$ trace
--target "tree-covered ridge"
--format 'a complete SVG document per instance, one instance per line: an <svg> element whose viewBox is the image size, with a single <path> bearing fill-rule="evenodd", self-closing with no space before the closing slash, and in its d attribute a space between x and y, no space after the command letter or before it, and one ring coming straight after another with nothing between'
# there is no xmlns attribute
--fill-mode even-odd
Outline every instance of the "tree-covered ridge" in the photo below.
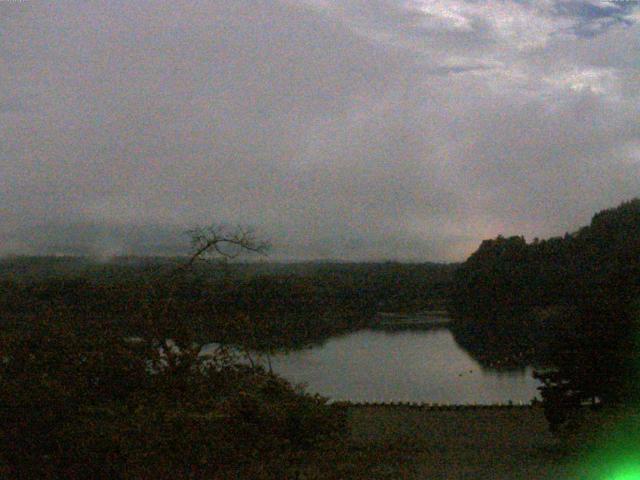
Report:
<svg viewBox="0 0 640 480"><path fill-rule="evenodd" d="M222 265L202 263L193 265L192 271L170 282L172 301L165 314L180 318L198 331L203 340L242 343L251 348L263 349L294 348L325 339L332 335L365 326L377 311L407 312L440 307L444 303L455 266L434 264L371 263L367 264L335 263L305 263L295 264L251 263ZM12 258L0 262L0 318L39 314L52 308L63 309L80 317L99 319L105 323L127 329L131 335L138 335L144 326L140 321L148 305L162 301L167 295L167 283L162 281L161 272L172 269L177 263L176 259L153 259L144 261L120 259L102 264L75 258Z"/></svg>
<svg viewBox="0 0 640 480"><path fill-rule="evenodd" d="M477 357L488 362L503 354L507 363L536 363L550 368L537 375L543 383L542 395L554 425L565 420L567 409L576 408L585 402L628 403L638 398L638 329L640 290L640 199L634 199L614 208L597 213L588 226L566 236L528 243L521 237L499 238L484 241L479 248L455 273L449 307L459 318L454 327L456 338Z"/></svg>
<svg viewBox="0 0 640 480"><path fill-rule="evenodd" d="M573 234L527 243L523 237L499 237L493 240L485 240L455 274L450 307L459 316L485 319L508 315L520 315L533 309L559 305L575 306L593 303L629 301L638 292L640 275L640 199L634 199L615 208L603 211L595 215L590 225Z"/></svg>

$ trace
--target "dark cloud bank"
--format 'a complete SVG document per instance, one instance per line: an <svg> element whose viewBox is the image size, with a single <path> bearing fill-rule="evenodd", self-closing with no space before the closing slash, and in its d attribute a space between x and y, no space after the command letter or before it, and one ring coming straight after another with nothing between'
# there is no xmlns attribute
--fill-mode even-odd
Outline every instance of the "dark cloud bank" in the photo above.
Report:
<svg viewBox="0 0 640 480"><path fill-rule="evenodd" d="M588 222L593 212L640 194L640 12L637 3L604 1L440 0L266 0L139 2L27 2L0 2L0 247L2 253L176 253L184 245L180 232L190 226L215 222L252 225L274 242L273 258L459 260L475 249L481 240L501 233L541 237L562 234Z"/></svg>

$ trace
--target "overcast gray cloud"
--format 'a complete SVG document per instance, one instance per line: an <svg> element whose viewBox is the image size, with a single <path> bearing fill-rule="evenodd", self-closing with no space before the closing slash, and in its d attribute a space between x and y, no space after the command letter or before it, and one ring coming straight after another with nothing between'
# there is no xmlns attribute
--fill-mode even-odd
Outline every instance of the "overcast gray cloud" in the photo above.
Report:
<svg viewBox="0 0 640 480"><path fill-rule="evenodd" d="M115 253L175 251L177 232L194 225L215 222L251 224L275 243L274 258L460 260L473 251L483 238L522 233L529 238L562 234L588 222L592 213L640 194L640 9L635 1L561 0L296 0L45 2L0 2L0 252L50 252Z"/></svg>

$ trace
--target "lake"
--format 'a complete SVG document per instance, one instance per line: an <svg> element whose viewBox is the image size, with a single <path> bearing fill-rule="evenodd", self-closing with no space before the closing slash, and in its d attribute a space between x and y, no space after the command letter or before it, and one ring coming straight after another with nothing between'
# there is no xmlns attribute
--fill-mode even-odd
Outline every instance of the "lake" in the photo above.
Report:
<svg viewBox="0 0 640 480"><path fill-rule="evenodd" d="M307 386L307 391L329 397L332 401L387 402L395 401L452 404L485 404L515 402L528 402L537 395L538 381L532 378L532 367L516 371L497 371L484 369L456 343L450 331L445 328L426 330L404 330L389 332L374 330L362 330L329 339L325 342L305 349L271 356L271 362L274 371L295 384L302 383Z"/></svg>

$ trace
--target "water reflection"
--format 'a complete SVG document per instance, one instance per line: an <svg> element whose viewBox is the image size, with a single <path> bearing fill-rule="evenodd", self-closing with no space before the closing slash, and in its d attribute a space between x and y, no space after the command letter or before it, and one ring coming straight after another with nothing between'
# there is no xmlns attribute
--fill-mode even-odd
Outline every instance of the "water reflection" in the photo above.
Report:
<svg viewBox="0 0 640 480"><path fill-rule="evenodd" d="M531 375L531 367L502 372L484 369L467 353L457 345L451 332L446 329L396 331L362 330L342 336L331 338L322 344L296 351L273 355L271 359L273 370L294 383L305 383L308 391L330 397L334 400L371 401L400 401L446 403L450 404L473 403L481 404L513 402L527 402L536 396L538 383Z"/></svg>

